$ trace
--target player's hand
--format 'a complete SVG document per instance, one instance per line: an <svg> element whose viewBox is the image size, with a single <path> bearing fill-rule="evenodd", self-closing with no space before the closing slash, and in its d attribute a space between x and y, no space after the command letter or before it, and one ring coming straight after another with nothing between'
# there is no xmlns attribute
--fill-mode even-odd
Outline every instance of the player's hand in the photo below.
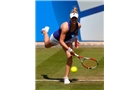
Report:
<svg viewBox="0 0 140 90"><path fill-rule="evenodd" d="M71 55L75 55L73 50L69 53L71 53Z"/></svg>
<svg viewBox="0 0 140 90"><path fill-rule="evenodd" d="M75 42L75 48L77 48L78 49L80 45L80 43L77 39Z"/></svg>

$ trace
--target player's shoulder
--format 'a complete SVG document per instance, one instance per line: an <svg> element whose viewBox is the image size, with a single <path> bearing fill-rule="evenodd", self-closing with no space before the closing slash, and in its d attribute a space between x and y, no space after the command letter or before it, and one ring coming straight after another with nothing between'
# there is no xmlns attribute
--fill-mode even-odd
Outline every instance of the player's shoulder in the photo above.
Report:
<svg viewBox="0 0 140 90"><path fill-rule="evenodd" d="M61 29L69 30L68 29L68 22L63 22L61 25Z"/></svg>
<svg viewBox="0 0 140 90"><path fill-rule="evenodd" d="M68 22L64 22L60 25L68 26Z"/></svg>

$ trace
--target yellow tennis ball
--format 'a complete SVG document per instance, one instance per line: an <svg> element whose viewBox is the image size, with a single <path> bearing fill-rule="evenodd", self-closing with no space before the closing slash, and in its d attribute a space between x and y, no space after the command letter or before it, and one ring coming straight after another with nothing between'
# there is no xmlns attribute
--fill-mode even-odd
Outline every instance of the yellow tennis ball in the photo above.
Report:
<svg viewBox="0 0 140 90"><path fill-rule="evenodd" d="M76 66L72 66L71 68L71 72L77 72L77 70L78 70Z"/></svg>

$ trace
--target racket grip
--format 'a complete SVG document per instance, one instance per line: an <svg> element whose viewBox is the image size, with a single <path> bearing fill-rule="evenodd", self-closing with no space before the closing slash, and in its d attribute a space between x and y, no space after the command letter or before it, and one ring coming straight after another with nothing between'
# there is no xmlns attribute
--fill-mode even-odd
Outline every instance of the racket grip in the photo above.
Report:
<svg viewBox="0 0 140 90"><path fill-rule="evenodd" d="M78 57L79 55L75 53L73 54Z"/></svg>

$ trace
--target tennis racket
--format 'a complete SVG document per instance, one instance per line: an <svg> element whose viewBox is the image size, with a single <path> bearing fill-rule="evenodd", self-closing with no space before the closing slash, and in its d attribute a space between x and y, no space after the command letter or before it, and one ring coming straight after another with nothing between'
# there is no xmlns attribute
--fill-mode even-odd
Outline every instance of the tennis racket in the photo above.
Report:
<svg viewBox="0 0 140 90"><path fill-rule="evenodd" d="M94 58L92 58L84 57L79 55L75 53L74 54L75 56L79 58L83 66L88 69L95 69L98 65L97 59L96 61Z"/></svg>

